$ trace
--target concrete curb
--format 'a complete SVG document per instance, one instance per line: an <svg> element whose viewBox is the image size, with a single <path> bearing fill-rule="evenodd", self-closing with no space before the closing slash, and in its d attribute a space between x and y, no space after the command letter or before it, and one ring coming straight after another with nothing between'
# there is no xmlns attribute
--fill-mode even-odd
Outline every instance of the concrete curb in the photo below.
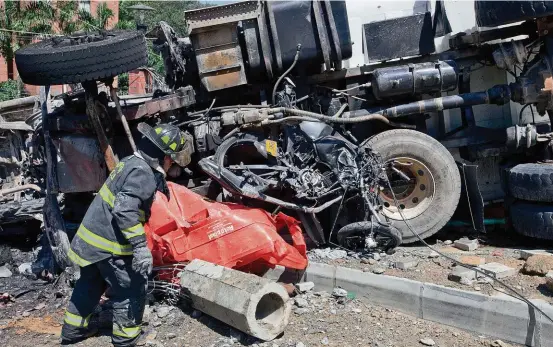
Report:
<svg viewBox="0 0 553 347"><path fill-rule="evenodd" d="M341 287L375 304L390 308L424 319L448 325L523 345L542 347L553 346L553 324L534 309L523 302L504 294L493 296L395 277L368 273L353 269L311 262L304 275L302 280L315 282L315 289L331 292L334 287ZM553 306L542 300L531 300L548 315L553 318Z"/></svg>

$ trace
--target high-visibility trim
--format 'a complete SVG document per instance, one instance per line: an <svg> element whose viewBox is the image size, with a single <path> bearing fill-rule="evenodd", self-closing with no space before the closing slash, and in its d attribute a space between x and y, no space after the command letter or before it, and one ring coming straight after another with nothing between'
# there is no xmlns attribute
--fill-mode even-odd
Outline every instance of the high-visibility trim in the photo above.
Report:
<svg viewBox="0 0 553 347"><path fill-rule="evenodd" d="M126 338L133 338L139 335L141 331L141 327L140 326L130 327L120 327L116 324L114 324L112 330L112 334L118 336Z"/></svg>
<svg viewBox="0 0 553 347"><path fill-rule="evenodd" d="M68 324L76 327L80 327L87 328L89 323L90 315L86 317L82 317L78 315L66 311L65 313L64 322Z"/></svg>
<svg viewBox="0 0 553 347"><path fill-rule="evenodd" d="M68 256L71 261L77 265L83 267L91 264L92 263L82 258L78 255L71 249L69 249Z"/></svg>
<svg viewBox="0 0 553 347"><path fill-rule="evenodd" d="M155 128L155 130L156 134L160 134L162 130L162 128L159 127Z"/></svg>
<svg viewBox="0 0 553 347"><path fill-rule="evenodd" d="M166 135L162 137L161 140L166 144L168 143L170 139L169 136Z"/></svg>
<svg viewBox="0 0 553 347"><path fill-rule="evenodd" d="M134 226L129 228L127 228L122 230L123 234L124 235L126 239L130 239L134 237L143 235L145 234L143 225L140 223L139 223Z"/></svg>
<svg viewBox="0 0 553 347"><path fill-rule="evenodd" d="M82 240L91 245L95 247L112 253L116 255L131 255L133 254L131 245L123 245L109 240L99 236L95 234L89 230L82 224L78 228L77 234Z"/></svg>
<svg viewBox="0 0 553 347"><path fill-rule="evenodd" d="M176 142L174 142L168 147L171 148L169 149L176 150L177 146Z"/></svg>
<svg viewBox="0 0 553 347"><path fill-rule="evenodd" d="M115 200L115 197L111 191L107 186L105 183L104 184L99 191L99 194L102 198L109 206L113 208Z"/></svg>
<svg viewBox="0 0 553 347"><path fill-rule="evenodd" d="M141 209L138 210L139 214L139 222L144 223L146 220L145 216L145 212Z"/></svg>

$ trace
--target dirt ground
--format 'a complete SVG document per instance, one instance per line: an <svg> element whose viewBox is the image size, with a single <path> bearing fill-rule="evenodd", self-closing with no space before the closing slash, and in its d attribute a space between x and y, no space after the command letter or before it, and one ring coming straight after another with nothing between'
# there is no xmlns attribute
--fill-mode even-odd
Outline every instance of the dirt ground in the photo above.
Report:
<svg viewBox="0 0 553 347"><path fill-rule="evenodd" d="M296 308L292 314L290 323L284 334L272 342L264 343L241 333L214 319L187 308L174 308L166 312L169 307L161 305L150 307L147 311L145 329L149 332L146 346L156 346L223 347L230 346L287 347L316 346L368 346L381 347L424 346L419 342L423 339L432 339L436 346L461 347L488 346L514 346L503 342L499 343L492 338L474 335L458 329L414 318L404 314L372 305L364 300L335 299L326 293L315 292L301 296L309 303L303 310ZM5 347L18 346L59 346L59 336L63 314L63 308L51 310L50 306L30 312L29 316L23 317L18 309L24 303L16 302L10 307L17 315L9 318L3 309L0 314L0 344ZM107 330L102 336L91 338L74 346L93 347L111 346ZM66 299L56 299L64 302Z"/></svg>
<svg viewBox="0 0 553 347"><path fill-rule="evenodd" d="M485 259L485 263L496 262L516 269L516 275L501 280L528 298L533 299L541 299L553 304L553 293L546 288L544 277L525 274L522 270L526 260L520 259L520 249L553 249L553 243L545 241L538 241L510 233L503 229L490 230L486 235L469 235L470 239L478 238L480 245L476 251L464 251L443 243L449 240L453 242L460 237L468 235L457 230L444 230L426 241L439 251L456 259L462 261L468 257L477 257ZM311 260L339 266L359 269L368 272L372 272L376 269L385 270L383 274L446 286L465 290L478 291L490 295L498 294L498 292L509 292L497 283L488 283L491 281L485 279L476 281L470 285L463 284L449 280L448 275L455 266L452 261L440 256L435 258L431 256L432 250L421 244L417 243L410 245L405 245L397 248L396 253L392 255L380 254L380 261L368 263L370 256L358 255L350 255L344 258L334 260L315 257L310 257ZM418 262L418 266L405 270L395 268L395 262L403 258L415 258Z"/></svg>
<svg viewBox="0 0 553 347"><path fill-rule="evenodd" d="M430 339L438 346L514 346L487 336L478 336L468 332L436 323L421 320L395 311L372 305L369 298L337 298L316 289L299 297L305 300L301 306L295 305L289 325L282 336L271 342L265 343L242 333L185 305L172 307L150 298L145 317L145 328L148 333L147 346L171 346L210 347L243 346L285 347L325 346L357 346L386 347L423 346L421 340ZM14 299L10 302L0 303L0 345L4 347L17 346L57 346L65 307L72 291L64 276L53 283L29 278L17 273L17 266L32 259L36 252L31 249L22 250L12 247L9 268L14 272L10 278L0 278L0 292L9 293ZM316 259L328 263L371 271L377 268L384 268L386 274L468 290L478 290L492 295L499 286L486 283L475 283L469 286L448 280L451 262L443 258L429 258L430 250L420 244L401 246L395 254L383 256L373 264L369 264L362 254L349 254L346 258L333 260ZM447 240L455 240L463 234L445 230L428 241L440 250L457 258L469 255L484 257L487 261L499 262L520 270L525 261L519 259L519 248L535 248L535 241L495 231L485 235L471 235L480 237L481 247L473 252L463 252L443 243ZM553 303L553 296L544 286L545 281L542 277L525 275L519 272L505 281L530 298L540 298ZM92 338L76 345L85 347L100 346L110 346L109 329L101 331L100 336ZM420 261L416 267L406 270L393 269L394 261L403 257L412 257ZM553 248L553 245L539 242L540 248ZM102 325L111 326L111 322L103 321Z"/></svg>

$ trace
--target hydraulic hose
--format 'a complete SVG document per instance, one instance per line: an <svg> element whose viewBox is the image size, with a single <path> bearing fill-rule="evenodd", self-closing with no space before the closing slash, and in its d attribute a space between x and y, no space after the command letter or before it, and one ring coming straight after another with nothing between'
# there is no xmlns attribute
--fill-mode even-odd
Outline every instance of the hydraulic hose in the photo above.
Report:
<svg viewBox="0 0 553 347"><path fill-rule="evenodd" d="M352 118L341 118L332 116L328 116L321 114L313 112L296 109L281 107L276 108L272 108L268 110L268 114L282 113L304 118L308 118L307 120L311 121L316 120L324 122L343 124L349 124L362 122L374 120L379 120L385 123L389 124L390 122L387 118L380 114L371 114L360 117ZM272 120L271 122L284 121L286 118L282 119ZM286 117L289 119L292 117Z"/></svg>
<svg viewBox="0 0 553 347"><path fill-rule="evenodd" d="M328 123L347 124L352 124L369 121L377 120L394 127L412 129L417 128L413 125L392 122L387 118L380 114L369 114L359 117L351 118L337 117L336 115L332 116L328 116L313 112L289 108L280 107L278 108L272 108L268 110L268 114L283 113L292 115L284 118L271 120L266 120L262 123L267 125L283 123L290 121L316 121ZM347 115L345 111L344 115Z"/></svg>
<svg viewBox="0 0 553 347"><path fill-rule="evenodd" d="M483 104L493 104L502 105L510 101L511 97L511 89L509 85L499 85L482 92L468 93L424 100L392 107L370 114L368 110L359 110L343 113L343 117L328 116L313 112L290 108L280 107L268 109L268 114L282 113L286 115L291 115L296 117L287 117L282 119L270 120L265 121L265 124L276 124L292 120L300 120L313 121L314 119L322 122L342 124L352 124L374 120L378 120L390 125L407 128L414 127L409 125L392 123L388 118L395 118L403 116L428 112L436 112L444 110Z"/></svg>
<svg viewBox="0 0 553 347"><path fill-rule="evenodd" d="M279 77L273 88L272 95L272 101L273 105L275 104L276 94L277 89L281 82L291 71L295 66L299 58L299 56L301 48L301 44L297 44L297 50L295 55L294 60L290 67Z"/></svg>

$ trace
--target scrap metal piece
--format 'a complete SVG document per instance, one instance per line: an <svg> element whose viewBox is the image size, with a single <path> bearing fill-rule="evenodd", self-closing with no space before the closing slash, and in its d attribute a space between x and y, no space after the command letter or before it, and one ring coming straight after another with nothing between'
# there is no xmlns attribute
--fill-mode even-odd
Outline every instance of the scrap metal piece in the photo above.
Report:
<svg viewBox="0 0 553 347"><path fill-rule="evenodd" d="M70 245L63 218L57 198L57 185L56 162L57 164L55 149L48 129L43 129L46 157L47 179L46 178L47 195L44 201L43 211L44 221L44 229L56 261L56 263L63 269L72 265L67 256ZM42 115L42 123L46 125L49 113L47 102L50 86L40 88L40 95Z"/></svg>
<svg viewBox="0 0 553 347"><path fill-rule="evenodd" d="M165 112L187 107L195 104L194 90L190 85L179 89L174 93L164 97L150 100L139 106L137 112L133 115L129 115L127 118L132 120L144 117L149 117L159 113Z"/></svg>
<svg viewBox="0 0 553 347"><path fill-rule="evenodd" d="M88 115L94 128L99 140L100 146L106 162L107 167L110 172L114 169L117 163L117 159L116 159L113 151L105 133L100 120L99 113L96 103L97 87L95 82L88 82L82 84L85 89L85 98L87 115Z"/></svg>
<svg viewBox="0 0 553 347"><path fill-rule="evenodd" d="M202 83L208 91L214 91L236 86L243 85L247 83L244 61L242 57L242 51L238 39L237 25L239 21L258 18L261 12L261 4L257 1L247 1L238 3L187 11L185 15L190 34L190 39L195 52L199 75Z"/></svg>
<svg viewBox="0 0 553 347"><path fill-rule="evenodd" d="M29 189L31 189L41 193L43 192L43 189L37 185L33 184L26 184L24 185L18 186L1 190L0 191L0 197L6 195Z"/></svg>
<svg viewBox="0 0 553 347"><path fill-rule="evenodd" d="M185 23L191 33L198 29L231 22L236 22L244 20L257 18L261 11L261 2L257 1L243 1L241 2L228 4L224 5L191 10L185 12Z"/></svg>
<svg viewBox="0 0 553 347"><path fill-rule="evenodd" d="M111 85L109 86L110 90L110 94L115 104L119 119L121 120L122 124L131 147L134 152L136 152L137 148L133 138L126 118L122 111L116 89Z"/></svg>

